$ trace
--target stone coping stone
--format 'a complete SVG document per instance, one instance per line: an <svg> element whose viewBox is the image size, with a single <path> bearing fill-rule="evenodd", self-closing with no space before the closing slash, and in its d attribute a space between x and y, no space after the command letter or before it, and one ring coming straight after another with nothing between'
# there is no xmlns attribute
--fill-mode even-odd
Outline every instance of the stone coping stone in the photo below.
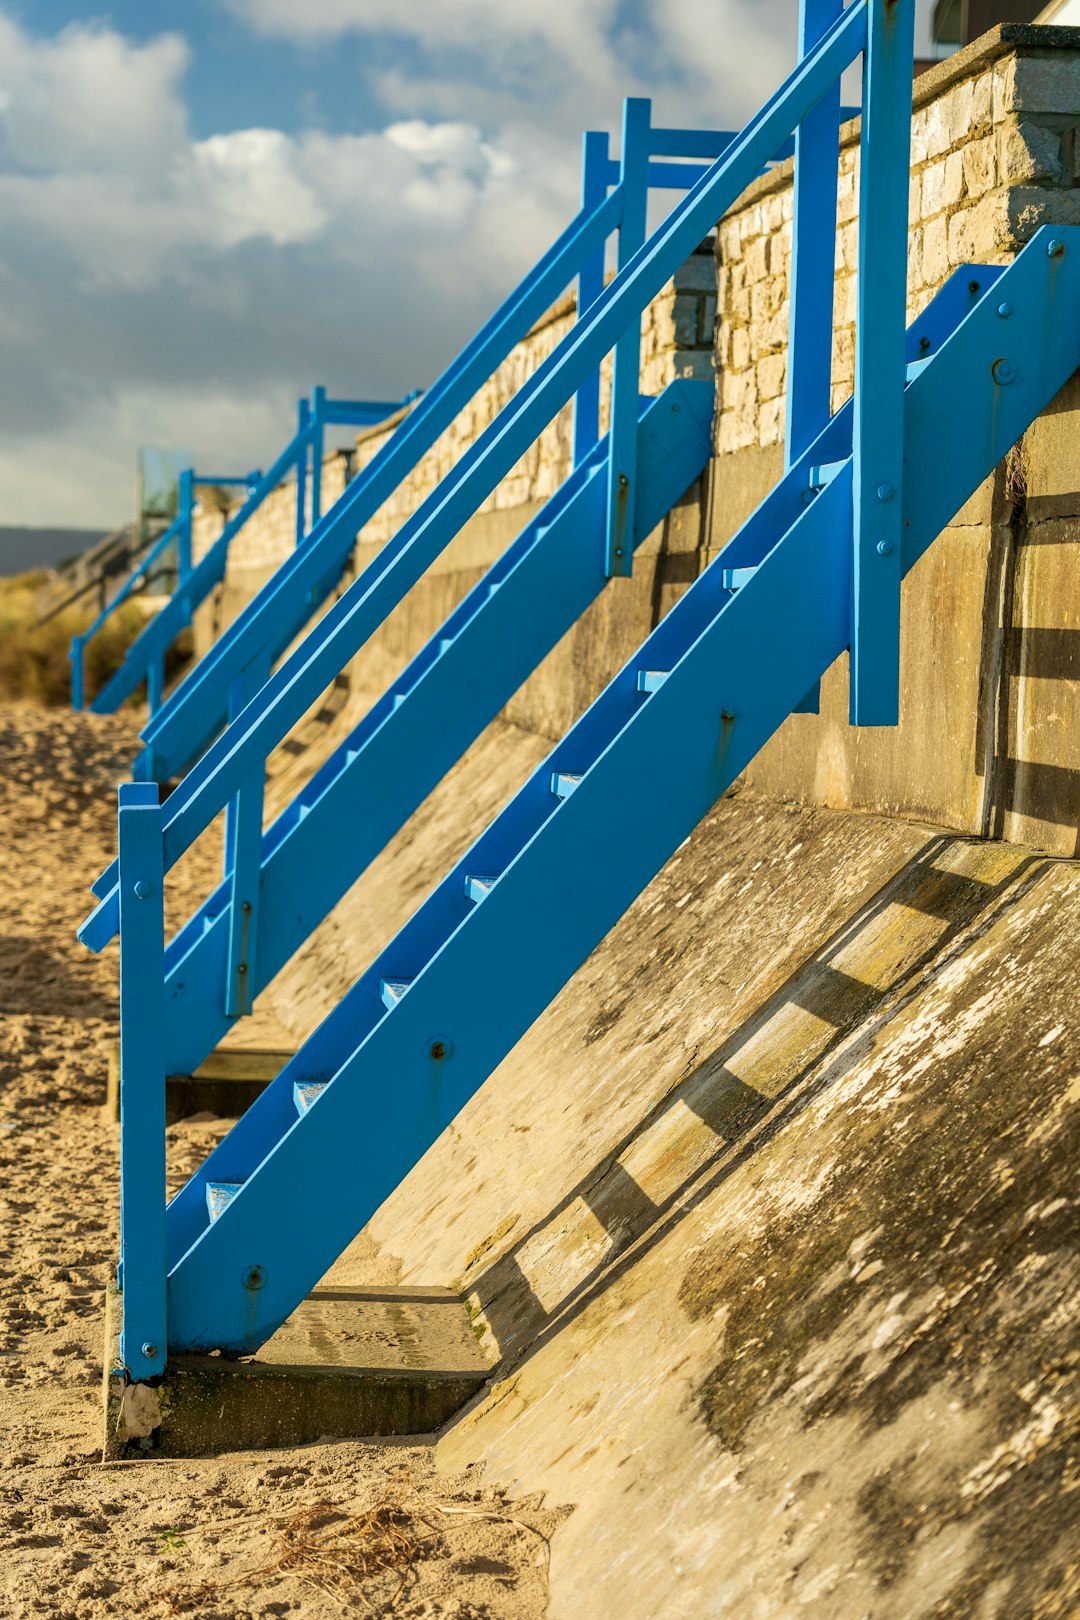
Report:
<svg viewBox="0 0 1080 1620"><path fill-rule="evenodd" d="M323 1287L316 1288L253 1359L234 1360L214 1355L171 1356L164 1376L156 1386L126 1384L120 1371L119 1344L122 1299L115 1287L107 1294L104 1384L105 1458L145 1455L192 1456L310 1444L321 1439L429 1435L443 1427L484 1385L489 1372L472 1330L466 1308L457 1293L439 1287Z"/></svg>

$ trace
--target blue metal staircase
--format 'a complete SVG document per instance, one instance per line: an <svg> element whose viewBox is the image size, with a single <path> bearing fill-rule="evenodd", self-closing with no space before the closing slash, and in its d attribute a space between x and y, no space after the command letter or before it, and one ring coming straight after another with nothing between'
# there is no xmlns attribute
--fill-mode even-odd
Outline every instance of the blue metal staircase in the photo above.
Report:
<svg viewBox="0 0 1080 1620"><path fill-rule="evenodd" d="M853 723L896 722L901 579L1080 363L1080 229L1041 230L1008 267L964 267L906 332L905 284L912 0L806 1L799 66L590 305L573 330L369 571L352 585L279 669L247 692L226 729L163 807L149 782L120 789L119 859L81 936L98 949L120 927L123 1359L130 1379L159 1377L171 1350L255 1351L301 1300L786 717L813 702L817 681L845 649L851 650ZM702 465L707 414L694 387L677 384L642 410L635 384L640 313L778 147L795 132L797 177L786 473L777 486L170 1204L164 1204L163 1091L166 1055L213 1037L241 978L263 983L575 615ZM616 349L611 434L587 446L571 479L287 812L259 839L237 831L228 879L166 951L162 917L164 875L373 631L544 426ZM828 415L833 241L821 215L835 189L840 75L858 55L864 58L856 389L851 403Z"/></svg>

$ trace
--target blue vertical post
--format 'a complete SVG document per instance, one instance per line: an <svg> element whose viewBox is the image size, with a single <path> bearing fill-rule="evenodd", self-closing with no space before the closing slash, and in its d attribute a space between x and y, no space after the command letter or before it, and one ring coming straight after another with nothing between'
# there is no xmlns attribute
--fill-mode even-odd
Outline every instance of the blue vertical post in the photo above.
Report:
<svg viewBox="0 0 1080 1620"><path fill-rule="evenodd" d="M71 641L69 651L69 658L71 666L71 699L73 711L83 710L85 699L84 670L84 639L76 634Z"/></svg>
<svg viewBox="0 0 1080 1620"><path fill-rule="evenodd" d="M838 80L796 130L786 409L785 471L795 464L826 425L831 413L831 369L839 144L840 88ZM841 13L844 0L799 0L799 55L804 58Z"/></svg>
<svg viewBox="0 0 1080 1620"><path fill-rule="evenodd" d="M860 725L895 725L899 717L900 609L908 210L914 18L914 0L869 0L863 79L853 457L854 548L852 590L850 721Z"/></svg>
<svg viewBox="0 0 1080 1620"><path fill-rule="evenodd" d="M121 1356L132 1381L142 1381L164 1372L167 1343L166 1246L165 1079L160 1038L164 1020L163 836L157 784L121 784L118 809L118 866L120 958L120 1110L121 1156L120 1278L122 1290Z"/></svg>
<svg viewBox="0 0 1080 1620"><path fill-rule="evenodd" d="M182 586L192 571L194 495L194 471L189 467L180 473L178 496L178 514L180 521L177 532L177 563L178 583Z"/></svg>
<svg viewBox="0 0 1080 1620"><path fill-rule="evenodd" d="M150 717L155 715L161 707L164 697L164 669L165 655L163 651L150 656L147 667L147 698Z"/></svg>
<svg viewBox="0 0 1080 1620"><path fill-rule="evenodd" d="M306 516L307 498L307 466L311 440L305 439L298 447L296 466L296 546L300 547L307 532ZM300 399L298 411L298 436L309 432L311 415L309 402L305 399Z"/></svg>
<svg viewBox="0 0 1080 1620"><path fill-rule="evenodd" d="M311 443L312 473L311 516L310 528L314 529L321 517L322 478L325 434L326 389L317 385L313 390L311 411L312 423Z"/></svg>
<svg viewBox="0 0 1080 1620"><path fill-rule="evenodd" d="M641 315L631 320L615 344L610 408L606 569L608 576L630 576L634 547L631 543L636 486L637 429L639 414ZM624 103L621 163L623 209L618 238L618 270L622 270L643 244L646 232L651 101L646 98L627 98Z"/></svg>
<svg viewBox="0 0 1080 1620"><path fill-rule="evenodd" d="M831 416L831 374L839 146L840 85L838 80L796 129L788 352L786 386L785 468L789 471L823 429ZM799 56L804 58L841 13L844 0L799 0ZM816 682L800 703L796 713L818 713L820 705L820 685Z"/></svg>
<svg viewBox="0 0 1080 1620"><path fill-rule="evenodd" d="M581 201L582 210L593 210L606 200L610 170L609 139L607 132L588 131L583 135ZM583 383L575 396L573 458L574 466L579 466L599 439L600 371L598 367ZM582 264L578 277L576 317L579 321L585 311L603 291L605 266L604 244Z"/></svg>
<svg viewBox="0 0 1080 1620"><path fill-rule="evenodd" d="M256 942L261 879L263 816L265 774L261 760L256 771L242 786L226 808L224 874L230 882L229 932L226 957L225 1012L228 1017L248 1016L252 1010ZM262 687L269 674L269 660L264 651L234 680L230 693L230 723Z"/></svg>

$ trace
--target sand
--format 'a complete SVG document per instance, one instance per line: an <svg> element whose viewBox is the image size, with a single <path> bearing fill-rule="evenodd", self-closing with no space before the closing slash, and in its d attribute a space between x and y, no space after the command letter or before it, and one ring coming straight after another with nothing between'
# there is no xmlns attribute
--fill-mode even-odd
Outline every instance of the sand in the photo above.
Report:
<svg viewBox="0 0 1080 1620"><path fill-rule="evenodd" d="M188 1461L100 1463L103 1293L116 1256L118 1130L101 1118L108 1046L117 1036L117 949L94 958L74 937L91 901L86 886L115 852L115 790L136 748L139 716L96 717L0 705L0 1618L188 1615L194 1620L290 1615L302 1620L337 1614L457 1617L461 1620L531 1620L545 1614L548 1541L557 1519L533 1500L508 1501L474 1471L447 1479L436 1474L430 1441L368 1444L346 1441ZM219 855L218 839L210 833L170 884L170 914L177 921L206 888ZM225 1127L206 1117L170 1128L170 1180L175 1180L201 1159Z"/></svg>

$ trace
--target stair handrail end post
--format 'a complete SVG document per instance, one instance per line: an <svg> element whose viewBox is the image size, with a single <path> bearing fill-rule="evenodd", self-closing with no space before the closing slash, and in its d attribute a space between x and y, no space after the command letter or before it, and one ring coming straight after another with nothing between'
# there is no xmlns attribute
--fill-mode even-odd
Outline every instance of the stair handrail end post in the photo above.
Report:
<svg viewBox="0 0 1080 1620"><path fill-rule="evenodd" d="M311 417L310 402L305 398L301 398L298 405L298 422L296 440L296 482L295 543L298 548L302 545L307 533L307 480Z"/></svg>
<svg viewBox="0 0 1080 1620"><path fill-rule="evenodd" d="M120 975L121 1288L122 1292L121 1356L127 1376L134 1382L159 1377L165 1368L167 1341L165 1114L165 1081L160 1034L164 1019L164 877L162 819L157 784L121 784L118 793L118 845L121 966Z"/></svg>
<svg viewBox="0 0 1080 1620"><path fill-rule="evenodd" d="M605 573L610 577L629 577L633 568L633 515L636 492L637 427L640 409L641 310L628 322L614 345L609 417L608 510L606 532ZM644 244L647 230L651 120L651 99L630 96L624 100L620 160L622 214L617 236L617 271L623 271Z"/></svg>
<svg viewBox="0 0 1080 1620"><path fill-rule="evenodd" d="M896 725L899 719L900 599L903 522L903 453L911 103L915 0L868 0L867 33L863 71L853 447L853 531L849 719L854 725Z"/></svg>
<svg viewBox="0 0 1080 1620"><path fill-rule="evenodd" d="M583 213L595 210L607 197L611 164L609 134L605 131L585 131L582 142L581 208ZM573 466L578 467L589 454L599 438L600 371L598 367L583 383L575 395L573 411ZM605 267L605 244L601 243L582 263L577 281L576 319L580 320L588 308L603 291Z"/></svg>

